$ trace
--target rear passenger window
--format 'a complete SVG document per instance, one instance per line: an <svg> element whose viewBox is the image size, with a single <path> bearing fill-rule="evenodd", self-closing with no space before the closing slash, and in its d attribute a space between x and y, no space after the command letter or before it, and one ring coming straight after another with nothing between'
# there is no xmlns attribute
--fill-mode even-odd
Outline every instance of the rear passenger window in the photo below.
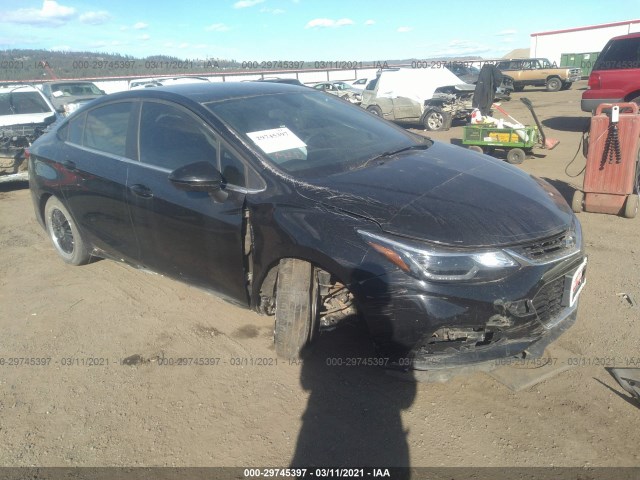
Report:
<svg viewBox="0 0 640 480"><path fill-rule="evenodd" d="M87 114L85 113L70 121L67 125L69 131L67 140L71 143L79 145L82 145L82 141L84 130L85 123Z"/></svg>
<svg viewBox="0 0 640 480"><path fill-rule="evenodd" d="M100 107L90 111L87 113L86 122L84 130L83 143L84 146L119 156L125 156L127 135L133 103L129 102L121 102Z"/></svg>
<svg viewBox="0 0 640 480"><path fill-rule="evenodd" d="M640 68L640 37L612 41L607 49L601 53L596 62L594 70L629 69L635 69Z"/></svg>
<svg viewBox="0 0 640 480"><path fill-rule="evenodd" d="M145 102L142 107L140 126L140 161L148 164L167 169L172 171L187 164L204 161L208 161L215 165L217 161L217 141L203 125L200 121L183 109L163 103Z"/></svg>

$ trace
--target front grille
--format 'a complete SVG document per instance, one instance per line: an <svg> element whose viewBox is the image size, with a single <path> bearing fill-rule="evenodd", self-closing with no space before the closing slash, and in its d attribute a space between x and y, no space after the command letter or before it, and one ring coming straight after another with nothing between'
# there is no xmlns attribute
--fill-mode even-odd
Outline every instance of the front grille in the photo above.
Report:
<svg viewBox="0 0 640 480"><path fill-rule="evenodd" d="M562 302L564 291L565 281L565 277L563 276L544 285L538 292L532 301L539 320L546 325L559 315L563 309Z"/></svg>
<svg viewBox="0 0 640 480"><path fill-rule="evenodd" d="M573 230L568 230L548 238L509 248L509 251L534 263L546 263L574 253L579 250L579 240Z"/></svg>

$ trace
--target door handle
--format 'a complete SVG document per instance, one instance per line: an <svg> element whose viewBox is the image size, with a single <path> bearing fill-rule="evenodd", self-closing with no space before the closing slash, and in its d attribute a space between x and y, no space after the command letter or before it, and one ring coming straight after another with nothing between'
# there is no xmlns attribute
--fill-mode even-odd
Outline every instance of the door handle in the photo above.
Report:
<svg viewBox="0 0 640 480"><path fill-rule="evenodd" d="M74 171L77 170L75 162L68 160L64 160L59 163L64 167L64 168L70 171Z"/></svg>
<svg viewBox="0 0 640 480"><path fill-rule="evenodd" d="M133 194L140 197L145 198L152 198L153 194L152 190L145 186L140 184L134 184L129 187Z"/></svg>

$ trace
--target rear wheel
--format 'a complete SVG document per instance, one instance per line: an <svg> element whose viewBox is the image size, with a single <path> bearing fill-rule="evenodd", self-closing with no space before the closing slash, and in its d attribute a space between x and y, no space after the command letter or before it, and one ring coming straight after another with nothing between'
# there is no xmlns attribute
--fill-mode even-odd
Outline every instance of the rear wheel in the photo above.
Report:
<svg viewBox="0 0 640 480"><path fill-rule="evenodd" d="M313 274L314 270L310 263L296 259L282 259L279 265L276 292L275 326L274 335L275 348L278 356L288 359L298 358L302 349L310 340L312 327L315 323L314 318L317 314L317 294L316 281Z"/></svg>
<svg viewBox="0 0 640 480"><path fill-rule="evenodd" d="M74 265L80 265L85 264L89 261L90 257L88 250L74 221L65 206L56 197L50 197L45 206L45 221L47 232L57 253L67 263Z"/></svg>
<svg viewBox="0 0 640 480"><path fill-rule="evenodd" d="M433 109L428 111L425 115L423 120L423 124L426 129L430 131L442 131L447 130L450 128L452 120L451 113L439 110Z"/></svg>
<svg viewBox="0 0 640 480"><path fill-rule="evenodd" d="M514 86L514 91L517 92L522 92L524 90L524 86L522 85L516 85L518 86Z"/></svg>
<svg viewBox="0 0 640 480"><path fill-rule="evenodd" d="M632 194L627 197L625 202L624 213L624 217L629 218L635 218L636 214L637 214L639 202L639 198L637 194Z"/></svg>
<svg viewBox="0 0 640 480"><path fill-rule="evenodd" d="M573 195L572 200L572 205L571 205L573 212L578 213L582 212L583 210L584 194L581 190L576 190Z"/></svg>
<svg viewBox="0 0 640 480"><path fill-rule="evenodd" d="M367 107L367 111L377 116L383 117L382 116L382 112L380 108L380 107L374 105Z"/></svg>
<svg viewBox="0 0 640 480"><path fill-rule="evenodd" d="M525 160L526 156L525 151L519 148L513 148L508 151L507 157L507 161L512 164L520 164Z"/></svg>
<svg viewBox="0 0 640 480"><path fill-rule="evenodd" d="M480 153L484 153L483 148L479 146L475 145L472 145L467 147L469 150Z"/></svg>
<svg viewBox="0 0 640 480"><path fill-rule="evenodd" d="M547 80L547 82L546 87L547 91L554 92L559 91L562 87L562 81L557 77L552 77Z"/></svg>

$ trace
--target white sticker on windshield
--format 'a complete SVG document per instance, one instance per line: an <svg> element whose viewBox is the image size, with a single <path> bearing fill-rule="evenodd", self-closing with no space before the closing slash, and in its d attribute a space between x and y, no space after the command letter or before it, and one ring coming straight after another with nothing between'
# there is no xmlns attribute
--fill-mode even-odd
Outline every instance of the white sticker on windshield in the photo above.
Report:
<svg viewBox="0 0 640 480"><path fill-rule="evenodd" d="M286 127L252 132L248 132L247 134L257 146L261 148L266 154L297 148L302 148L307 147L305 143Z"/></svg>

